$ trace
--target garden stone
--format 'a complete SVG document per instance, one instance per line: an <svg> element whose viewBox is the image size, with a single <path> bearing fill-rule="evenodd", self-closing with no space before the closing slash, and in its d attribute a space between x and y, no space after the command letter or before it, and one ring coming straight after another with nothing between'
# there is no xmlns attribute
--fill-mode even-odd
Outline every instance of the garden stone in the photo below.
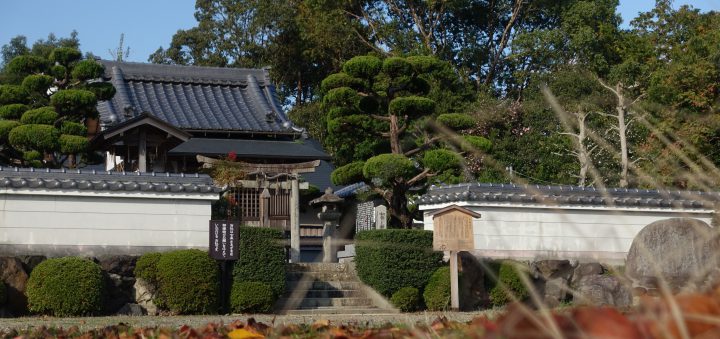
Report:
<svg viewBox="0 0 720 339"><path fill-rule="evenodd" d="M485 304L488 298L484 283L484 272L480 263L476 257L467 252L462 251L457 254L461 265L460 266L461 273L459 277L459 285L460 307L462 311L472 311L477 309Z"/></svg>
<svg viewBox="0 0 720 339"><path fill-rule="evenodd" d="M126 303L117 313L117 315L138 316L140 316L147 315L147 311L141 306L137 304L133 303Z"/></svg>
<svg viewBox="0 0 720 339"><path fill-rule="evenodd" d="M105 256L97 257L96 260L101 267L103 271L128 277L134 277L134 270L136 263L138 257L134 256L124 255L116 255L114 256Z"/></svg>
<svg viewBox="0 0 720 339"><path fill-rule="evenodd" d="M146 310L148 315L155 315L158 313L158 309L153 300L156 296L156 292L155 288L152 284L141 278L137 278L133 288L134 290L135 302Z"/></svg>
<svg viewBox="0 0 720 339"><path fill-rule="evenodd" d="M529 266L535 280L535 288L540 293L543 298L544 304L550 307L556 307L567 298L569 291L569 282L573 275L574 268L568 260L543 260L534 262Z"/></svg>
<svg viewBox="0 0 720 339"><path fill-rule="evenodd" d="M686 218L674 218L654 222L643 228L634 239L627 257L625 274L633 281L633 286L647 289L662 288L662 282L666 283L671 292L677 292L683 290L696 290L713 286L720 275L717 271L718 261L718 256L720 252L720 234L706 223L699 220ZM654 286L648 286L648 282L653 282Z"/></svg>
<svg viewBox="0 0 720 339"><path fill-rule="evenodd" d="M47 260L47 256L37 255L23 255L17 257L22 263L23 267L25 271L28 275L31 274L32 270L43 261Z"/></svg>
<svg viewBox="0 0 720 339"><path fill-rule="evenodd" d="M27 311L27 298L25 294L26 287L29 276L25 271L21 262L18 258L12 257L0 257L0 278L6 285L7 298L5 306L8 312L16 316L25 314Z"/></svg>
<svg viewBox="0 0 720 339"><path fill-rule="evenodd" d="M128 278L117 274L109 273L105 272L108 291L107 290L108 296L105 302L105 312L108 314L116 313L124 305L128 303L132 303L134 299L134 293L133 289L134 283L134 278L126 279Z"/></svg>
<svg viewBox="0 0 720 339"><path fill-rule="evenodd" d="M573 298L574 305L585 305L600 306L604 305L616 307L626 307L632 305L633 300L631 287L617 276L605 275L586 275L574 283Z"/></svg>

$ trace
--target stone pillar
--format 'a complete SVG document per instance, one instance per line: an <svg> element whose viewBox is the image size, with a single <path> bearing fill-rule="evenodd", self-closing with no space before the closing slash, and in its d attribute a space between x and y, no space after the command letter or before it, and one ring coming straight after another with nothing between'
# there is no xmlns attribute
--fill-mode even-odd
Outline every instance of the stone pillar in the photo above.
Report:
<svg viewBox="0 0 720 339"><path fill-rule="evenodd" d="M459 311L459 297L458 274L458 260L457 251L450 251L450 269L451 291L451 310L455 311Z"/></svg>
<svg viewBox="0 0 720 339"><path fill-rule="evenodd" d="M297 175L293 175L291 179L290 213L290 258L291 262L296 263L300 262L300 234L299 211L299 184Z"/></svg>
<svg viewBox="0 0 720 339"><path fill-rule="evenodd" d="M147 144L146 146L147 141L146 132L142 127L139 131L138 152L138 172L147 172L147 162L146 157L147 151Z"/></svg>
<svg viewBox="0 0 720 339"><path fill-rule="evenodd" d="M259 219L260 227L270 227L269 216L269 205L270 193L267 187L264 187L259 197Z"/></svg>
<svg viewBox="0 0 720 339"><path fill-rule="evenodd" d="M332 211L328 211L328 205L322 207L323 212L318 214L322 221L323 219L323 262L326 263L332 263L337 262L337 255L334 246L334 235L336 226L336 222L333 220L324 220L320 215L326 214Z"/></svg>

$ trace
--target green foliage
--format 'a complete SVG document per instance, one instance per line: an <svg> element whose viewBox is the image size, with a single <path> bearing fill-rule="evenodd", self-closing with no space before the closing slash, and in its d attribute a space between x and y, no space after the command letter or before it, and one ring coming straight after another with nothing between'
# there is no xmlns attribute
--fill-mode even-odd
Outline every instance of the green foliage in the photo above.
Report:
<svg viewBox="0 0 720 339"><path fill-rule="evenodd" d="M73 62L80 60L82 56L81 52L77 49L69 47L58 47L51 52L49 56L50 61L66 66Z"/></svg>
<svg viewBox="0 0 720 339"><path fill-rule="evenodd" d="M94 93L98 101L110 100L115 95L116 91L115 87L111 83L105 82L94 82L86 85L82 88L93 93Z"/></svg>
<svg viewBox="0 0 720 339"><path fill-rule="evenodd" d="M79 62L73 67L71 74L72 78L82 81L92 79L96 79L101 77L104 71L104 66L93 59L87 59Z"/></svg>
<svg viewBox="0 0 720 339"><path fill-rule="evenodd" d="M40 152L33 150L29 151L27 151L23 152L23 159L25 159L27 161L37 161L41 160L43 155Z"/></svg>
<svg viewBox="0 0 720 339"><path fill-rule="evenodd" d="M403 155L397 154L389 154L382 154L371 158L366 161L363 170L363 175L370 180L379 179L384 186L399 178L409 178L417 171L412 161Z"/></svg>
<svg viewBox="0 0 720 339"><path fill-rule="evenodd" d="M392 100L389 105L389 112L398 116L406 116L417 117L434 113L435 103L433 100L427 98L416 96L409 96L407 97L399 97Z"/></svg>
<svg viewBox="0 0 720 339"><path fill-rule="evenodd" d="M338 73L332 74L323 79L320 86L323 92L327 92L333 89L343 87L353 88L356 89L363 86L363 82L361 79L355 78L345 73Z"/></svg>
<svg viewBox="0 0 720 339"><path fill-rule="evenodd" d="M26 103L28 99L28 92L22 86L12 85L0 85L0 105L14 104L21 103Z"/></svg>
<svg viewBox="0 0 720 339"><path fill-rule="evenodd" d="M233 278L235 282L261 282L267 284L272 290L276 297L283 293L285 286L285 254L283 242L283 235L281 231L275 229L254 227L240 227L239 234L239 245L238 252L239 258L236 262L233 271Z"/></svg>
<svg viewBox="0 0 720 339"><path fill-rule="evenodd" d="M162 254L158 252L148 252L139 257L136 262L136 265L134 269L134 273L135 277L144 279L149 282L154 284L158 282L157 273L157 266Z"/></svg>
<svg viewBox="0 0 720 339"><path fill-rule="evenodd" d="M58 118L58 115L55 111L53 107L43 107L39 108L26 111L22 116L20 121L24 124L32 124L53 125Z"/></svg>
<svg viewBox="0 0 720 339"><path fill-rule="evenodd" d="M63 121L60 130L61 134L80 136L87 136L87 127L81 123L77 123L68 121Z"/></svg>
<svg viewBox="0 0 720 339"><path fill-rule="evenodd" d="M273 291L269 285L261 282L247 281L237 281L233 283L230 299L231 307L234 313L271 313L275 299L275 296Z"/></svg>
<svg viewBox="0 0 720 339"><path fill-rule="evenodd" d="M498 280L486 279L486 287L488 287L490 294L490 300L493 306L497 307L505 305L514 300L513 295L516 300L522 301L529 296L529 291L519 276L528 274L519 263L507 260L503 261L495 262L488 265L492 274L485 274L489 277L495 276Z"/></svg>
<svg viewBox="0 0 720 339"><path fill-rule="evenodd" d="M479 151L486 152L490 150L492 146L491 141L483 137L470 135L466 135L468 136L463 136L464 141L468 144L461 144L461 149L466 152Z"/></svg>
<svg viewBox="0 0 720 339"><path fill-rule="evenodd" d="M453 130L461 130L470 128L475 126L475 120L470 116L466 114L454 113L445 113L447 114L442 114L437 117L437 121L441 123L449 128Z"/></svg>
<svg viewBox="0 0 720 339"><path fill-rule="evenodd" d="M5 71L9 73L19 75L23 75L42 72L46 70L48 66L47 61L40 57L32 55L21 55L12 59L5 67Z"/></svg>
<svg viewBox="0 0 720 339"><path fill-rule="evenodd" d="M411 64L415 71L417 73L421 74L434 72L435 71L442 67L442 63L436 58L431 56L411 56L405 59Z"/></svg>
<svg viewBox="0 0 720 339"><path fill-rule="evenodd" d="M158 300L155 301L157 305L178 314L205 314L218 312L219 284L218 268L215 261L210 258L206 252L195 249L187 250L179 250L163 253L157 263Z"/></svg>
<svg viewBox="0 0 720 339"><path fill-rule="evenodd" d="M363 180L363 169L366 162L360 161L356 161L348 164L337 168L331 173L331 180L334 185L347 185L355 183Z"/></svg>
<svg viewBox="0 0 720 339"><path fill-rule="evenodd" d="M432 251L432 232L420 230L410 230L389 229L385 230L378 230L362 231L356 235L356 267L359 278L380 293L388 297L404 287L413 287L419 290L424 288L436 268L440 266L442 258L442 253Z"/></svg>
<svg viewBox="0 0 720 339"><path fill-rule="evenodd" d="M341 107L353 108L357 107L360 101L360 97L357 92L351 88L347 87L341 87L337 88L334 88L328 91L326 95L323 98L323 103L328 107L338 106Z"/></svg>
<svg viewBox="0 0 720 339"><path fill-rule="evenodd" d="M65 66L59 65L55 65L51 67L50 72L51 75L58 79L65 79L68 75L68 70Z"/></svg>
<svg viewBox="0 0 720 339"><path fill-rule="evenodd" d="M21 150L53 151L58 149L60 133L57 129L50 125L34 124L20 125L10 131L8 139L11 145L15 148Z"/></svg>
<svg viewBox="0 0 720 339"><path fill-rule="evenodd" d="M423 165L428 168L434 172L443 172L447 170L459 170L460 168L462 159L460 155L452 151L444 149L434 149L426 152L423 157Z"/></svg>
<svg viewBox="0 0 720 339"><path fill-rule="evenodd" d="M86 90L79 90L69 89L59 91L51 97L51 103L55 108L57 112L64 116L69 115L82 117L93 116L96 111L95 105L98 103L94 93Z"/></svg>
<svg viewBox="0 0 720 339"><path fill-rule="evenodd" d="M342 68L344 73L356 78L371 78L377 75L380 71L382 67L382 61L378 58L374 56L356 56L349 60L344 63Z"/></svg>
<svg viewBox="0 0 720 339"><path fill-rule="evenodd" d="M404 58L398 57L389 57L383 61L382 71L392 77L404 76L411 75L413 71L413 65Z"/></svg>
<svg viewBox="0 0 720 339"><path fill-rule="evenodd" d="M392 294L392 296L390 300L392 304L402 312L414 312L420 310L422 305L422 302L420 298L420 293L418 289L414 287L404 287Z"/></svg>
<svg viewBox="0 0 720 339"><path fill-rule="evenodd" d="M60 151L65 154L75 154L84 152L88 149L89 145L89 141L87 137L81 136L72 135L68 135L63 134L59 138Z"/></svg>
<svg viewBox="0 0 720 339"><path fill-rule="evenodd" d="M24 78L22 85L27 91L39 93L45 95L50 87L52 86L54 81L53 77L47 75L40 74L36 75L30 75Z"/></svg>
<svg viewBox="0 0 720 339"><path fill-rule="evenodd" d="M104 285L102 271L99 265L89 260L75 257L65 257L45 260L33 269L27 284L26 292L28 299L28 307L31 312L61 317L89 315L95 314L101 310L104 291Z"/></svg>
<svg viewBox="0 0 720 339"><path fill-rule="evenodd" d="M28 105L20 104L10 104L8 105L0 106L0 119L13 120L19 120L23 113L29 109Z"/></svg>
<svg viewBox="0 0 720 339"><path fill-rule="evenodd" d="M0 143L5 143L9 140L8 139L10 133L15 127L20 126L20 123L16 121L8 120L0 120Z"/></svg>
<svg viewBox="0 0 720 339"><path fill-rule="evenodd" d="M450 305L451 290L450 281L450 268L445 266L437 269L432 275L423 293L424 300L428 310L435 311L447 310Z"/></svg>

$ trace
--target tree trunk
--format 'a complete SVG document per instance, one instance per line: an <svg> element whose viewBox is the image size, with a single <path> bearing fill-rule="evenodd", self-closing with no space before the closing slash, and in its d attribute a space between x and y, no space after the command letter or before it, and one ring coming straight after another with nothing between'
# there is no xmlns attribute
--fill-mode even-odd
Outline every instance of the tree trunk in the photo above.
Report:
<svg viewBox="0 0 720 339"><path fill-rule="evenodd" d="M579 132L578 130L578 158L580 165L579 181L578 184L580 187L584 187L586 183L587 174L590 164L590 155L585 146L584 141L586 137L586 130L585 125L586 113L578 113L577 115Z"/></svg>
<svg viewBox="0 0 720 339"><path fill-rule="evenodd" d="M413 219L407 205L407 198L406 194L407 188L404 188L402 184L393 185L391 196L387 197L386 195L385 199L388 204L388 212L391 218L390 225L395 228L409 229L412 228L412 221Z"/></svg>
<svg viewBox="0 0 720 339"><path fill-rule="evenodd" d="M626 114L625 99L621 91L622 89L620 84L618 84L616 93L618 101L616 109L617 110L618 126L618 130L620 142L621 162L622 171L619 184L621 188L627 188L629 183L628 180L628 171L629 161L628 157L627 136Z"/></svg>
<svg viewBox="0 0 720 339"><path fill-rule="evenodd" d="M403 154L399 141L399 133L398 120L396 115L393 114L389 116L390 120L389 139L391 146L391 152L394 154Z"/></svg>

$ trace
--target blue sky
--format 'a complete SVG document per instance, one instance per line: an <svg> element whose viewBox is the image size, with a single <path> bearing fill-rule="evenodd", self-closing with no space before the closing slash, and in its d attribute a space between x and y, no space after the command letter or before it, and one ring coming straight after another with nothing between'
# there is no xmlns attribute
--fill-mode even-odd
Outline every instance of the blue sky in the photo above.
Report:
<svg viewBox="0 0 720 339"><path fill-rule="evenodd" d="M187 29L195 26L194 11L195 0L62 0L7 0L0 3L0 45L8 43L11 38L20 35L25 35L30 46L36 39L44 39L51 32L60 37L67 37L74 30L78 30L82 52L88 51L105 59L112 58L107 50L117 48L121 33L125 33L125 45L130 47L129 61L146 62L149 55L161 46L167 47L174 33L179 29ZM650 10L654 5L654 0L621 0L619 10L626 24L640 12ZM699 0L695 1L676 1L676 7L687 2L704 11L720 10L720 0Z"/></svg>

